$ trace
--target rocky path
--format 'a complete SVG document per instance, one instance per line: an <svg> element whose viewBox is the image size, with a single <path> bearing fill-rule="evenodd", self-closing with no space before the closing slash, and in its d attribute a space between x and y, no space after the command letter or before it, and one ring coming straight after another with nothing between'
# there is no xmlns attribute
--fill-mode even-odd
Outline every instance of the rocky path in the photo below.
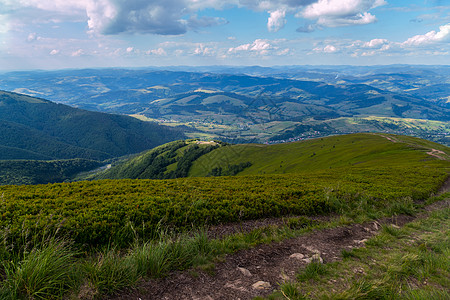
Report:
<svg viewBox="0 0 450 300"><path fill-rule="evenodd" d="M426 152L429 155L437 158L441 160L449 160L449 155L446 153L440 150L434 149L431 148L430 151ZM400 142L396 139L396 138L385 135L378 133L370 133L384 138L394 143Z"/></svg>
<svg viewBox="0 0 450 300"><path fill-rule="evenodd" d="M449 156L444 152L436 149L431 149L431 151L427 152L427 154L435 157L441 160L449 160L445 157Z"/></svg>
<svg viewBox="0 0 450 300"><path fill-rule="evenodd" d="M397 226L402 226L415 218L410 216L399 216L364 224L356 224L343 227L314 231L306 235L276 243L257 246L251 249L243 250L227 256L224 261L217 264L213 275L206 272L199 272L195 274L191 272L176 272L164 279L147 281L142 283L134 290L123 293L111 299L166 299L170 300L185 299L199 300L240 299L252 299L257 296L264 296L270 294L283 282L295 279L295 275L300 267L310 262L313 257L322 260L327 263L341 259L341 250L364 246L365 240L375 235L383 224L393 224ZM444 205L448 206L450 202L447 200L437 205L433 205L431 209L438 209ZM450 191L450 178L444 185L440 192Z"/></svg>

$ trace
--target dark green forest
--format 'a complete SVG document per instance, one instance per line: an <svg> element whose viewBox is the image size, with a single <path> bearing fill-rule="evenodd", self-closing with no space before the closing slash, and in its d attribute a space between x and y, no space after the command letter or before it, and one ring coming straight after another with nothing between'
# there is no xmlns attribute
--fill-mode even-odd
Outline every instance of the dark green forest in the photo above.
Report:
<svg viewBox="0 0 450 300"><path fill-rule="evenodd" d="M46 100L13 93L0 91L0 144L4 151L0 152L0 159L63 159L80 158L96 160L103 160L134 153L138 153L176 139L185 138L181 130L148 122L144 122L128 116L86 111L61 104L57 104Z"/></svg>
<svg viewBox="0 0 450 300"><path fill-rule="evenodd" d="M18 160L4 161L0 160L0 185L28 185L61 182L71 179L79 173L97 168L101 166L101 163L97 161L82 159L71 159L67 160L40 161L36 160Z"/></svg>

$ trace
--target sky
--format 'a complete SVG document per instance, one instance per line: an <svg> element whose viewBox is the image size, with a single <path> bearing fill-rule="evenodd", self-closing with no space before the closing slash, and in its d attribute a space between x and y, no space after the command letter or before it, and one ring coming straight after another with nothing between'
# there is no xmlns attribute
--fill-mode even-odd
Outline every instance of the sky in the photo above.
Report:
<svg viewBox="0 0 450 300"><path fill-rule="evenodd" d="M372 65L395 64L425 64L450 65L450 0L217 0L0 0L0 70L18 70L111 67L190 66L225 65Z"/></svg>

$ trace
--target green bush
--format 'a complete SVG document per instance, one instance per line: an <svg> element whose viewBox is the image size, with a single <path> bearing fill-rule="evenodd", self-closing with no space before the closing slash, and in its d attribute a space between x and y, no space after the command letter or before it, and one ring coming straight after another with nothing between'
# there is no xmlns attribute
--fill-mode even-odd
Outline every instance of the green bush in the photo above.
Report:
<svg viewBox="0 0 450 300"><path fill-rule="evenodd" d="M448 175L444 171L430 168L412 168L386 169L381 167L377 169L342 169L338 172L316 172L307 174L268 175L252 176L191 178L160 180L110 180L27 186L0 186L1 204L0 209L0 226L8 230L3 240L9 245L18 245L24 231L29 232L30 236L39 235L43 232L58 232L58 236L65 236L74 240L78 247L97 247L112 243L125 248L136 238L157 238L159 228L170 228L175 231L184 231L194 227L268 217L277 217L287 215L313 215L333 212L353 214L357 217L362 212L373 212L374 217L379 210L391 207L393 213L408 213L415 200L435 192ZM292 227L307 226L308 220L290 221Z"/></svg>

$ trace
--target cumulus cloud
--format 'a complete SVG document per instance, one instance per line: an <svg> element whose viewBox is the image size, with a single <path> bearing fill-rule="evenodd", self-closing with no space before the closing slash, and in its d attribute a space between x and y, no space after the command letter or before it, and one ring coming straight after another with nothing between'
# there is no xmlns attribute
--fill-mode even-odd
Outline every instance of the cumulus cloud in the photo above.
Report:
<svg viewBox="0 0 450 300"><path fill-rule="evenodd" d="M74 57L78 57L84 55L85 53L83 49L79 49L71 53L71 56Z"/></svg>
<svg viewBox="0 0 450 300"><path fill-rule="evenodd" d="M379 55L387 56L402 55L418 55L419 52L422 55L427 55L428 52L431 55L442 55L447 52L445 43L450 43L450 23L448 23L439 27L439 31L434 30L424 34L411 37L402 42L389 41L388 39L378 38L367 41L362 41L358 40L354 41L339 41L330 41L328 45L324 47L317 47L312 50L315 52L332 53L337 51L349 54L354 57L362 56L363 57ZM338 47L331 46L332 42L335 46L338 42Z"/></svg>
<svg viewBox="0 0 450 300"><path fill-rule="evenodd" d="M220 7L220 5L213 1L212 2L197 0L155 0L151 1L145 0L99 0L88 6L87 13L89 17L89 28L94 32L98 32L106 35L110 35L124 33L135 33L169 35L178 35L183 34L189 30L195 30L199 28L223 25L227 23L225 19L217 17L210 17L206 16L198 17L195 13L194 7L198 9L207 7L207 5ZM185 16L189 16L186 20Z"/></svg>
<svg viewBox="0 0 450 300"><path fill-rule="evenodd" d="M371 48L377 48L372 50L360 52L360 56L373 56L381 53L391 49L391 44L387 42L381 45L383 46L379 47L379 45L378 45L374 47L368 47ZM358 53L355 52L353 56L358 56Z"/></svg>
<svg viewBox="0 0 450 300"><path fill-rule="evenodd" d="M91 10L88 10L89 20L89 27L94 31L109 35L123 33L149 33L165 35L173 35L182 34L187 31L187 22L181 18L183 17L182 8L180 4L181 0L155 0L150 2L145 0L117 0L113 2L103 0L94 5Z"/></svg>
<svg viewBox="0 0 450 300"><path fill-rule="evenodd" d="M114 35L125 33L135 34L181 35L190 30L227 24L227 20L222 18L196 15L199 11L209 9L219 10L233 7L246 8L255 11L265 11L269 14L266 25L269 32L277 32L285 26L288 14L313 20L320 26L331 27L372 23L376 21L376 17L367 11L371 9L385 4L385 0L242 0L111 0L0 0L0 17L2 4L6 7L6 11L27 11L34 18L16 18L21 22L55 22L69 18L88 23L89 32L93 34ZM311 32L317 27L310 25L296 29L300 32ZM0 30L6 26L0 24Z"/></svg>
<svg viewBox="0 0 450 300"><path fill-rule="evenodd" d="M263 55L268 53L268 50L272 49L272 46L267 39L257 39L252 43L244 44L233 48L229 48L228 52L230 53L234 53L242 51L251 51L256 52Z"/></svg>
<svg viewBox="0 0 450 300"><path fill-rule="evenodd" d="M54 49L50 52L50 55L56 55L60 53L60 50Z"/></svg>
<svg viewBox="0 0 450 300"><path fill-rule="evenodd" d="M201 9L208 8L223 8L230 1L206 0L90 0L0 0L0 15L1 17L3 8L8 15L16 15L18 21L23 23L30 22L55 22L68 19L87 22L90 33L109 35L124 33L144 33L167 35L175 35L182 34L189 30L194 30L198 28L222 25L228 22L222 18L218 18L205 16L197 17L196 12ZM34 18L23 18L24 14L32 14Z"/></svg>
<svg viewBox="0 0 450 300"><path fill-rule="evenodd" d="M214 54L214 50L212 48L208 47L207 47L203 44L199 43L194 51L194 54L197 55L209 56Z"/></svg>
<svg viewBox="0 0 450 300"><path fill-rule="evenodd" d="M146 54L150 55L154 55L163 56L167 55L167 52L162 48L160 47L156 49L152 49L145 52Z"/></svg>
<svg viewBox="0 0 450 300"><path fill-rule="evenodd" d="M286 23L285 17L287 12L283 9L279 9L274 11L269 11L270 15L268 19L267 27L270 32L276 32L283 28Z"/></svg>
<svg viewBox="0 0 450 300"><path fill-rule="evenodd" d="M450 41L450 23L447 24L439 27L439 31L431 31L423 35L417 35L412 37L408 39L404 42L401 44L404 46L419 46L426 45L439 42L445 42Z"/></svg>
<svg viewBox="0 0 450 300"><path fill-rule="evenodd" d="M324 47L317 47L313 49L314 52L329 53L334 53L338 51L338 50L335 46L331 45L327 45Z"/></svg>
<svg viewBox="0 0 450 300"><path fill-rule="evenodd" d="M368 42L365 42L363 45L364 47L369 48L379 48L385 45L390 42L386 39L373 39Z"/></svg>
<svg viewBox="0 0 450 300"><path fill-rule="evenodd" d="M385 0L320 0L315 3L308 5L304 10L297 14L297 16L313 20L317 20L317 24L327 27L334 27L354 25L361 25L373 23L377 20L375 16L368 12L369 10L386 4Z"/></svg>

